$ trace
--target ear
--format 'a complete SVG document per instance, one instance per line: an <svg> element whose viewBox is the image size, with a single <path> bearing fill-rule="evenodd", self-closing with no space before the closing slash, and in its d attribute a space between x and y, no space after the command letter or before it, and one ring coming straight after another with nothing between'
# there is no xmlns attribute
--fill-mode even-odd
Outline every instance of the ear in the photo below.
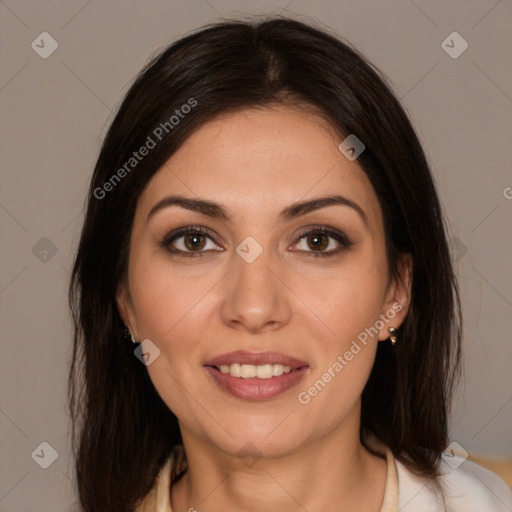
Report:
<svg viewBox="0 0 512 512"><path fill-rule="evenodd" d="M379 341L383 341L389 338L390 334L388 329L392 327L398 329L404 320L409 309L411 298L413 260L411 254L402 252L397 263L398 269L398 275L390 281L386 295L386 299L381 312L381 319L383 319L385 325L379 331Z"/></svg>
<svg viewBox="0 0 512 512"><path fill-rule="evenodd" d="M126 327L128 327L137 340L138 339L136 317L135 317L133 305L128 286L127 280L123 279L117 287L116 298L117 307L122 320Z"/></svg>

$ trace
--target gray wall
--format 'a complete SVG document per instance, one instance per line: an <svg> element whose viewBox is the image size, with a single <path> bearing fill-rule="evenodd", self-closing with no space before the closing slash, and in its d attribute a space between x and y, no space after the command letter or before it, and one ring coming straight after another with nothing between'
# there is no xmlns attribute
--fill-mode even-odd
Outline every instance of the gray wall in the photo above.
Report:
<svg viewBox="0 0 512 512"><path fill-rule="evenodd" d="M258 0L122 1L51 1L1 0L0 5L1 42L0 97L2 185L0 199L2 254L0 281L2 351L0 366L0 511L61 511L74 501L65 394L71 343L71 330L65 293L80 228L86 187L106 128L132 79L154 51L200 25L218 18L254 13L280 13L320 20L351 41L386 74L414 122L433 168L450 226L462 289L465 325L465 383L457 398L451 438L471 452L493 455L512 455L512 374L512 279L510 269L512 250L511 226L512 198L512 69L509 62L512 45L512 3L508 0L453 1L427 0L370 0L262 1ZM452 58L440 44L456 30L470 46L457 58ZM46 31L58 42L58 49L44 60L39 54L52 50L50 38L37 36ZM47 470L38 465L51 462L51 449L40 444L47 441L59 456ZM447 39L452 53L462 50L462 41Z"/></svg>

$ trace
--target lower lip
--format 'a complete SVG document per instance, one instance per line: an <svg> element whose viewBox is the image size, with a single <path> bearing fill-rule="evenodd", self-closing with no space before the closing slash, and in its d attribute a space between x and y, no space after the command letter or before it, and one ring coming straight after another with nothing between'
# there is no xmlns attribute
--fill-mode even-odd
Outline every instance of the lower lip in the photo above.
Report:
<svg viewBox="0 0 512 512"><path fill-rule="evenodd" d="M308 367L302 367L285 374L267 379L251 378L242 378L234 377L229 374L225 374L213 367L207 366L205 367L218 385L225 391L239 398L247 400L263 400L270 399L283 393L298 384L308 369Z"/></svg>

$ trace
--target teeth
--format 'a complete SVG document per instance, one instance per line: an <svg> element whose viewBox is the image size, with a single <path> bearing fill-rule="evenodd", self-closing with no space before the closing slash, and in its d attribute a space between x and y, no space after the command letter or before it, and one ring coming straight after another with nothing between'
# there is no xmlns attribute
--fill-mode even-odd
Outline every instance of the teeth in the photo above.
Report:
<svg viewBox="0 0 512 512"><path fill-rule="evenodd" d="M235 363L230 365L221 365L218 369L225 374L229 374L234 377L268 379L274 376L280 376L284 373L291 373L291 367L280 364L268 364L256 366L255 365L241 364Z"/></svg>

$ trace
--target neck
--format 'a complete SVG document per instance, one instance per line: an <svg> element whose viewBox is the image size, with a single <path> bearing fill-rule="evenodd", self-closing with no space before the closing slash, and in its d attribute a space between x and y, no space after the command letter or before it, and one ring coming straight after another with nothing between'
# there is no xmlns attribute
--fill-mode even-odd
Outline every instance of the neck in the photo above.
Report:
<svg viewBox="0 0 512 512"><path fill-rule="evenodd" d="M347 432L341 432L302 447L294 452L279 457L243 458L228 454L185 431L182 435L189 469L172 488L171 504L173 512L211 510L243 510L248 512L277 509L281 512L295 512L302 509L311 512L326 512L344 510L372 512L380 512L384 494L387 468L386 461L369 453L360 443L358 430L350 436Z"/></svg>

